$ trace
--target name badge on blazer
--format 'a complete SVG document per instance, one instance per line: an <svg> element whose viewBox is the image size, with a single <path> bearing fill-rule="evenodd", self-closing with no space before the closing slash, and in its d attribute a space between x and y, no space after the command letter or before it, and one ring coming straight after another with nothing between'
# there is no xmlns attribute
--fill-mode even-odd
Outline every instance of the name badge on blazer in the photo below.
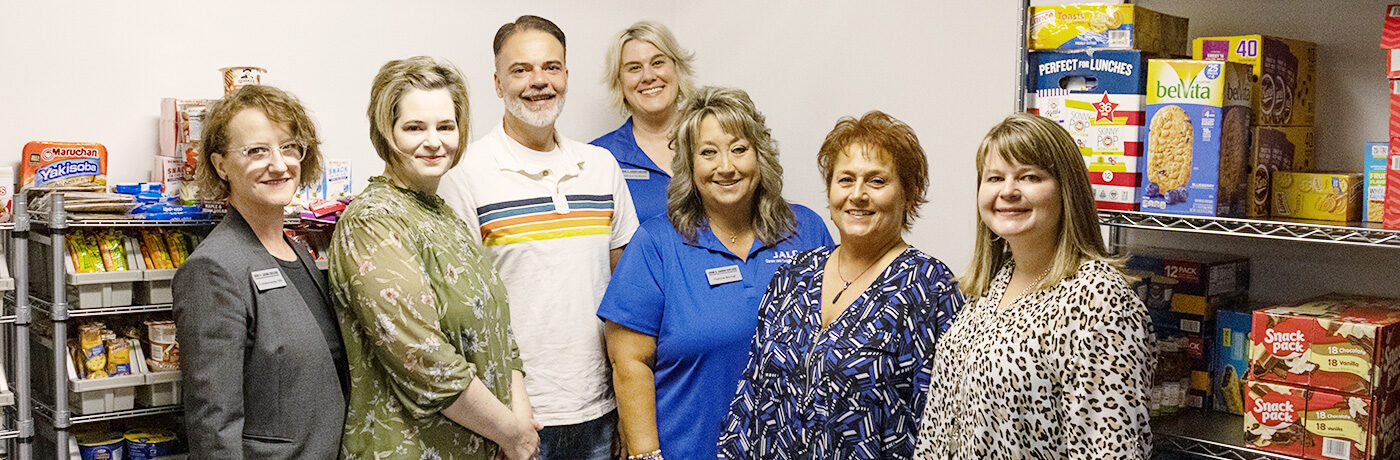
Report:
<svg viewBox="0 0 1400 460"><path fill-rule="evenodd" d="M280 270L276 268L270 268L268 269L251 271L251 277L257 288L260 292L278 288L285 287L287 284Z"/></svg>
<svg viewBox="0 0 1400 460"><path fill-rule="evenodd" d="M742 280L742 273L737 265L731 265L729 266L707 269L706 274L710 285L714 286Z"/></svg>
<svg viewBox="0 0 1400 460"><path fill-rule="evenodd" d="M644 169L630 169L624 168L622 170L622 174L625 180L649 180L650 172Z"/></svg>

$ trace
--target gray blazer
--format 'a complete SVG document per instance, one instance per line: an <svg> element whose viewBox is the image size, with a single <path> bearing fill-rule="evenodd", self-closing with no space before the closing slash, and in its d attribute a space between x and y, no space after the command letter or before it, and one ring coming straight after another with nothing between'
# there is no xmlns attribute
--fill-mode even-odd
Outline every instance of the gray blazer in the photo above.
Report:
<svg viewBox="0 0 1400 460"><path fill-rule="evenodd" d="M238 212L232 210L178 269L173 281L174 314L182 356L181 369L190 458L271 460L276 459L330 459L338 457L347 403L326 340L296 287L289 283L284 287L259 290L251 278L252 271L280 268ZM305 249L297 247L296 252L323 293L327 290L326 281Z"/></svg>

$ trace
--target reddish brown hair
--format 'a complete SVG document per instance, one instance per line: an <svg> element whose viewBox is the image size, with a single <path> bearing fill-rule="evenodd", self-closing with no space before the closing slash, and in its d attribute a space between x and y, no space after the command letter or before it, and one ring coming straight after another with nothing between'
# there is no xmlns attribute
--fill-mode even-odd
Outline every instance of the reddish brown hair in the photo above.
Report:
<svg viewBox="0 0 1400 460"><path fill-rule="evenodd" d="M880 111L876 110L868 112L858 119L847 117L841 118L825 139L818 152L818 166L829 191L834 166L838 156L850 146L858 144L872 147L881 152L893 167L899 179L906 201L906 211L903 224L906 231L912 226L913 219L918 216L918 208L928 200L924 198L928 183L928 165L926 156L914 131L906 124Z"/></svg>

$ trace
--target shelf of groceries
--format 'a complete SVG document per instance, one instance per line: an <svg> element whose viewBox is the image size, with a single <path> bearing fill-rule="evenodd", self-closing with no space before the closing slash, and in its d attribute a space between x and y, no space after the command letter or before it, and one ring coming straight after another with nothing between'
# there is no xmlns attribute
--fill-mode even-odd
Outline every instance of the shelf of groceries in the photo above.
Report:
<svg viewBox="0 0 1400 460"><path fill-rule="evenodd" d="M132 419L142 417L160 415L178 414L183 412L183 404L173 404L163 406L138 408L125 410L73 416L69 419L70 424L74 425ZM54 411L52 406L37 400L34 404L35 413L50 421L54 420Z"/></svg>
<svg viewBox="0 0 1400 460"><path fill-rule="evenodd" d="M1119 227L1287 240L1400 248L1400 230L1384 228L1381 224L1372 222L1359 222L1343 223L1313 220L1274 218L1241 218L1173 215L1128 211L1099 210L1100 224Z"/></svg>
<svg viewBox="0 0 1400 460"><path fill-rule="evenodd" d="M1391 131L1389 139L1360 139L1348 150L1345 171L1318 171L1315 140L1318 46L1306 41L1263 35L1188 37L1187 19L1129 4L1026 5L1021 88L1025 109L1059 122L1081 148L1102 223L1109 227L1392 248L1400 247L1400 153L1386 142L1400 137L1400 6L1387 7L1378 57L1390 53L1389 75L1391 95L1375 97L1382 104L1389 98ZM1136 291L1148 308L1157 337L1157 367L1150 400L1156 451L1164 457L1232 459L1368 459L1400 457L1400 381L1400 339L1400 299L1330 294L1266 304L1249 300L1251 258L1238 255L1128 246L1123 248Z"/></svg>

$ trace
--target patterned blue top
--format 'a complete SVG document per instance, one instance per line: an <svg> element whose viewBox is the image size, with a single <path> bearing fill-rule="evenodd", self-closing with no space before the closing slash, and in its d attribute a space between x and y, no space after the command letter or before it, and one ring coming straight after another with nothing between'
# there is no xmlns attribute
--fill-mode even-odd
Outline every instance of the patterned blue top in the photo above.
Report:
<svg viewBox="0 0 1400 460"><path fill-rule="evenodd" d="M929 372L936 341L964 304L950 270L938 260L910 246L895 259L854 302L825 329L820 329L822 278L832 249L822 248L802 253L774 275L762 304L749 360L719 437L719 459L912 459L930 380Z"/></svg>

